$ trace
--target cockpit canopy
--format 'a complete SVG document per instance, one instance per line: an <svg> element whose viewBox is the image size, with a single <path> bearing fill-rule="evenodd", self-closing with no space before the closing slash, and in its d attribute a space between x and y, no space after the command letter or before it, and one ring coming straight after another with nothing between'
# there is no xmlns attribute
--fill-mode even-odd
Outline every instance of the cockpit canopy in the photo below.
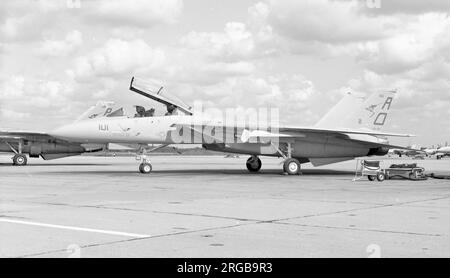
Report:
<svg viewBox="0 0 450 278"><path fill-rule="evenodd" d="M182 115L192 115L191 107L188 106L176 97L166 93L163 95L162 88L150 83L133 77L130 84L130 90L151 100L156 104L154 106L132 105L117 105L113 102L107 102L101 101L84 113L77 121L105 117L119 117L136 118L162 116L168 116L181 114Z"/></svg>
<svg viewBox="0 0 450 278"><path fill-rule="evenodd" d="M147 117L162 116L166 116L177 115L178 112L175 106L168 105L164 108L165 107L147 107L140 105L123 106L121 107L113 102L99 102L94 106L93 106L81 116L78 120L93 119L103 117L117 117L138 118Z"/></svg>

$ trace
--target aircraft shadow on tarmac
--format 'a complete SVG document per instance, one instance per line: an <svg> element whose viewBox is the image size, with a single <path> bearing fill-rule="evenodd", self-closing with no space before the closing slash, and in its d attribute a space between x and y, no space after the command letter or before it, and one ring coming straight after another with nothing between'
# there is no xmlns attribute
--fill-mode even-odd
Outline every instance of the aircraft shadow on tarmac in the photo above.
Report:
<svg viewBox="0 0 450 278"><path fill-rule="evenodd" d="M147 177L164 175L168 174L173 175L241 175L250 176L273 175L278 175L282 176L284 175L282 171L277 169L272 169L262 170L257 173L250 173L246 170L232 169L190 169L182 170L184 169L166 170L153 170L150 174L144 175L137 172L139 171L129 171L119 170L121 171L112 170L108 171L103 169L99 171L92 170L90 171L79 171L75 169L72 171L66 171L65 169L62 171L46 171L46 173L57 173L59 174L64 173L71 174L75 173L79 174L96 175L142 175L143 177ZM302 175L309 176L323 176L327 175L334 176L353 176L355 172L349 171L343 171L324 169L308 169L302 171Z"/></svg>
<svg viewBox="0 0 450 278"><path fill-rule="evenodd" d="M50 166L54 167L61 166L108 166L113 164L95 163L67 163L65 164L28 164L25 166L19 166L24 168L29 167L45 167ZM0 167L19 167L17 166L12 165L12 163L11 163L0 163Z"/></svg>

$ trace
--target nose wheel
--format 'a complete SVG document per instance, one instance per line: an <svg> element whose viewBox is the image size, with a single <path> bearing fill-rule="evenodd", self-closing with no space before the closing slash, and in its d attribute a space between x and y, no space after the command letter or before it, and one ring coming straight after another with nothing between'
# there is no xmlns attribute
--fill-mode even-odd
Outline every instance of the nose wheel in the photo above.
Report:
<svg viewBox="0 0 450 278"><path fill-rule="evenodd" d="M145 151L143 151L144 153L140 155L139 154L136 158L136 160L142 161L141 162L139 166L139 172L143 174L149 174L152 170L152 166L148 158L145 154Z"/></svg>
<svg viewBox="0 0 450 278"><path fill-rule="evenodd" d="M142 163L139 165L139 169L140 173L145 174L149 174L152 170L152 165L150 163L146 162L147 163Z"/></svg>

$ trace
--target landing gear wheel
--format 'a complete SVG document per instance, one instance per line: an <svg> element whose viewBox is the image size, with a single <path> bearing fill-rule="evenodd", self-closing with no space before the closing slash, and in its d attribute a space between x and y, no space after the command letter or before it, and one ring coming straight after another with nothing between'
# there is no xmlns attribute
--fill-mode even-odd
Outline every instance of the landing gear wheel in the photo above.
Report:
<svg viewBox="0 0 450 278"><path fill-rule="evenodd" d="M370 175L368 177L369 182L370 181L375 181L376 180L376 176Z"/></svg>
<svg viewBox="0 0 450 278"><path fill-rule="evenodd" d="M253 157L253 156L247 160L246 165L247 169L251 172L257 172L261 169L262 165L262 164L261 160L257 157Z"/></svg>
<svg viewBox="0 0 450 278"><path fill-rule="evenodd" d="M17 154L12 158L13 160L13 165L20 166L25 166L27 163L27 159L26 155L22 154Z"/></svg>
<svg viewBox="0 0 450 278"><path fill-rule="evenodd" d="M300 170L301 168L300 163L297 159L291 158L290 158L286 160L283 165L283 170L289 175L296 175L300 174Z"/></svg>
<svg viewBox="0 0 450 278"><path fill-rule="evenodd" d="M386 177L387 176L383 173L378 173L377 176L376 175L378 181L381 182L385 181Z"/></svg>
<svg viewBox="0 0 450 278"><path fill-rule="evenodd" d="M152 167L150 163L142 163L139 165L139 169L140 173L144 174L148 174L152 171Z"/></svg>

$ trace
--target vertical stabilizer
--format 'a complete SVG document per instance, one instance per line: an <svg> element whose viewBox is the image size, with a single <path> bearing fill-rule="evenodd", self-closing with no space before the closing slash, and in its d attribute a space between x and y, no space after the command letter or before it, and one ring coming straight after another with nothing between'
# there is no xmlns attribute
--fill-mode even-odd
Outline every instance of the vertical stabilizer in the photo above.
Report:
<svg viewBox="0 0 450 278"><path fill-rule="evenodd" d="M349 93L334 107L317 123L316 127L327 128L339 128L360 129L381 130L386 125L395 95L396 95L396 91L384 91L380 92L377 92L371 95L366 99Z"/></svg>

